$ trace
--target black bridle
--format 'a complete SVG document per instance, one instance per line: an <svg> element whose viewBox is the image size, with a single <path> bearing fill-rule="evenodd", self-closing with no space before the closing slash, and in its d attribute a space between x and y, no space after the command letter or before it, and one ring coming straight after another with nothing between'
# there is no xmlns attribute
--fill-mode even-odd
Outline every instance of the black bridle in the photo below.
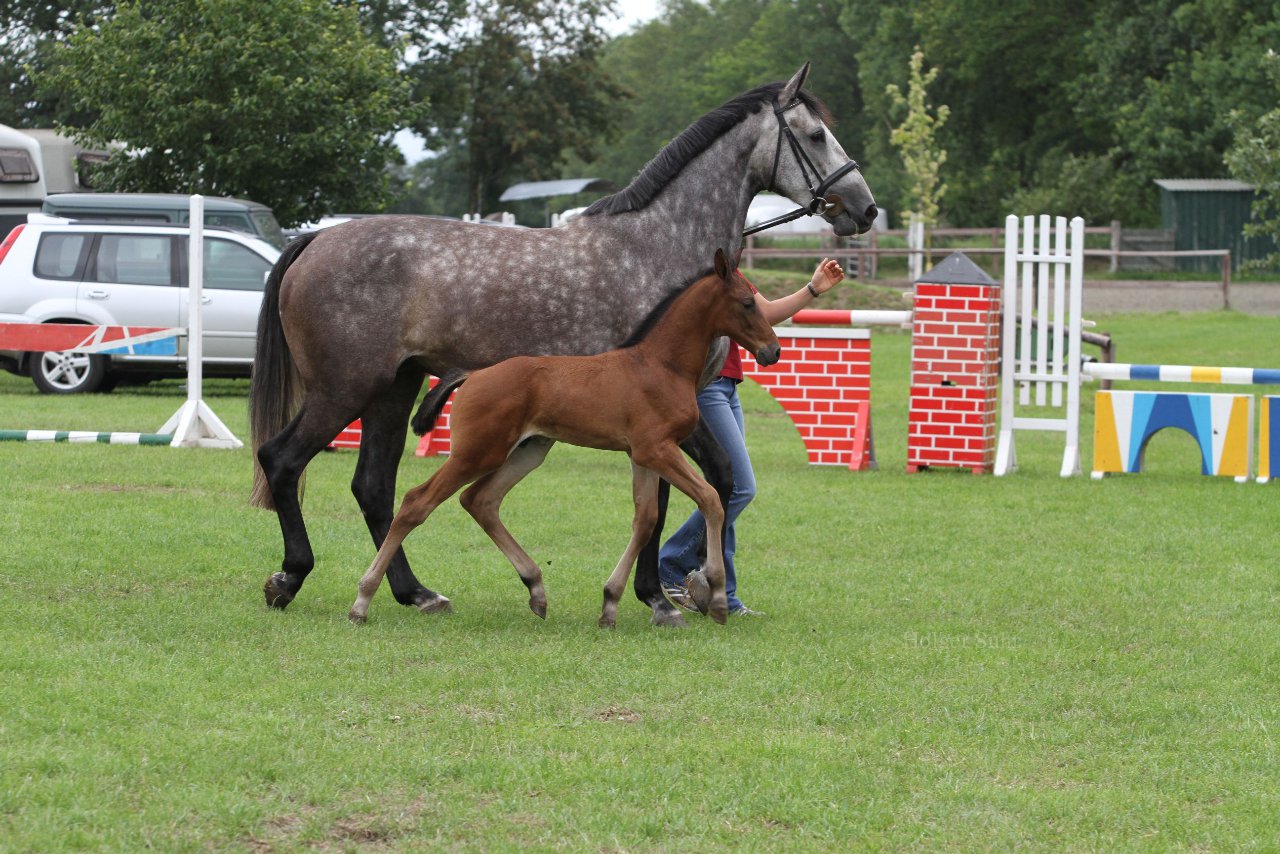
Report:
<svg viewBox="0 0 1280 854"><path fill-rule="evenodd" d="M839 214L843 209L843 204L838 195L827 192L838 181L850 172L859 169L859 164L851 159L822 180L818 180L820 173L798 142L785 119L785 112L801 104L801 100L797 99L785 106L773 105L779 128L772 171L766 189L773 190L778 168L784 136L796 158L811 197L810 203L784 215L753 226L744 230L744 237L799 218L806 215Z"/></svg>

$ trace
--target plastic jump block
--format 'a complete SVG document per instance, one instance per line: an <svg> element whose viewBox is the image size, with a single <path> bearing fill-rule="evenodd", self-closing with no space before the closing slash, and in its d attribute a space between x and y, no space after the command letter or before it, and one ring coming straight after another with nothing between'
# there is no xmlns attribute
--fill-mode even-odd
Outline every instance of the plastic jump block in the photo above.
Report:
<svg viewBox="0 0 1280 854"><path fill-rule="evenodd" d="M1231 476L1241 483L1249 477L1252 454L1253 395L1244 394L1208 394L1169 392L1119 391L1098 391L1096 398L1093 477L1098 479L1109 473L1142 472L1146 447L1154 434L1167 427L1180 429L1195 438L1201 454L1201 473L1205 475Z"/></svg>

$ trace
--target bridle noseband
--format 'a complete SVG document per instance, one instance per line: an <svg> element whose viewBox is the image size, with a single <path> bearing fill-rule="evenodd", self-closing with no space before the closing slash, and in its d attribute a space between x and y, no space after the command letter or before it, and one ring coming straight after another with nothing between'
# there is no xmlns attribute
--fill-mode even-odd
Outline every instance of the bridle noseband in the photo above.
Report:
<svg viewBox="0 0 1280 854"><path fill-rule="evenodd" d="M822 180L818 180L820 173L798 142L785 119L785 112L803 103L797 98L785 106L775 104L773 110L779 126L774 162L766 189L777 191L774 187L784 136L795 157L811 196L809 204L777 218L761 223L744 230L744 237L799 218L806 215L839 214L843 209L843 204L837 194L827 194L832 186L850 172L860 168L858 163L851 159Z"/></svg>

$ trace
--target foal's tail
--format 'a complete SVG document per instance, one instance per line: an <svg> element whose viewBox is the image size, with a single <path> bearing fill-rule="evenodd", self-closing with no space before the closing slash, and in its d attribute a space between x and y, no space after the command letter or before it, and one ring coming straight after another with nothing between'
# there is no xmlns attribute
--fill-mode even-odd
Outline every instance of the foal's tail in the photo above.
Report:
<svg viewBox="0 0 1280 854"><path fill-rule="evenodd" d="M262 444L282 431L299 407L300 391L295 366L284 335L279 308L279 292L282 279L287 269L318 234L313 232L294 239L286 247L268 275L258 321L256 348L249 398L251 437L254 461L254 482L250 500L251 505L274 510L274 503L257 454Z"/></svg>
<svg viewBox="0 0 1280 854"><path fill-rule="evenodd" d="M451 393L466 380L469 375L465 372L448 373L434 386L428 392L424 397L417 412L411 421L411 425L415 435L421 436L433 428Z"/></svg>

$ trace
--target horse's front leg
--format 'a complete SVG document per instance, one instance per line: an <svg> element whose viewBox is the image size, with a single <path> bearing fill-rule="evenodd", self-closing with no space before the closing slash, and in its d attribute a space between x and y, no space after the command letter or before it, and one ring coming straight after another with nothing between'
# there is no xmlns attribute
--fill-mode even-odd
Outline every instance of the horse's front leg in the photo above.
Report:
<svg viewBox="0 0 1280 854"><path fill-rule="evenodd" d="M639 465L632 461L634 511L631 537L627 546L604 587L602 613L598 623L601 628L611 628L615 626L618 605L626 586L627 578L642 546L648 539L657 519L658 477L654 472ZM677 611L673 617L679 622L669 622L664 624L682 626L687 625Z"/></svg>
<svg viewBox="0 0 1280 854"><path fill-rule="evenodd" d="M728 611L725 587L725 570L720 535L723 528L725 509L717 493L693 468L681 453L678 447L673 444L647 449L642 453L639 449L633 451L636 462L656 471L693 500L706 521L707 553L705 575L710 591L707 612L715 622L723 624L726 620Z"/></svg>
<svg viewBox="0 0 1280 854"><path fill-rule="evenodd" d="M397 469L403 452L407 433L407 420L425 373L415 369L402 368L388 391L368 406L361 415L362 431L359 455L351 486L375 545L380 548L391 524L394 505ZM390 558L386 571L392 594L399 604L415 607L423 613L449 612L452 607L449 599L422 585L412 571L403 550L396 550Z"/></svg>
<svg viewBox="0 0 1280 854"><path fill-rule="evenodd" d="M659 556L670 488L665 480L659 485L658 500L658 514L653 534L639 556L636 569L635 590L637 597L654 610L653 623L660 625L683 625L683 619L676 621L671 616L680 617L679 610L668 601L662 592L659 575ZM704 419L700 419L694 432L679 445L701 469L706 480L716 491L720 498L722 507L726 507L733 488L733 474L730 461ZM710 599L710 590L703 573L699 571L689 581L689 591L695 604L702 613L706 613ZM700 548L700 554L705 558L705 539Z"/></svg>

